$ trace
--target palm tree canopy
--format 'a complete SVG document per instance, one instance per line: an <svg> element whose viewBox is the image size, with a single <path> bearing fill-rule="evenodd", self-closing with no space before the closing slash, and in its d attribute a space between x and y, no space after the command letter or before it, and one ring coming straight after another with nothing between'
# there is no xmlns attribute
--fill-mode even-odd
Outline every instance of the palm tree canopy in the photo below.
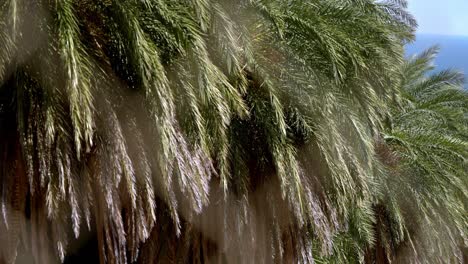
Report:
<svg viewBox="0 0 468 264"><path fill-rule="evenodd" d="M467 166L468 148L468 115L468 92L463 89L464 79L462 74L451 69L429 74L434 68L433 60L438 51L436 46L410 59L402 66L401 101L394 105L391 125L384 134L385 141L392 152L393 158L399 160L397 168L392 170L392 174L385 184L388 188L386 196L398 213L407 216L402 219L406 230L399 231L406 234L413 250L421 252L419 256L415 255L415 260L430 262L435 260L441 263L448 261L455 262L463 262L463 256L460 247L466 239L467 218L466 209L468 198ZM437 237L446 243L435 243L427 237Z"/></svg>
<svg viewBox="0 0 468 264"><path fill-rule="evenodd" d="M30 256L37 263L67 262L88 237L98 242L95 249L102 263L206 262L251 263L371 262L409 257L422 262L427 251L442 257L461 252L467 222L464 210L466 203L466 93L460 89L461 75L448 71L426 77L432 50L406 63L403 58L403 45L412 39L416 22L406 11L406 1L340 0L268 0L213 1L209 0L110 0L92 1L54 0L6 0L0 3L0 107L1 201L0 228L0 259L11 264L18 257ZM418 228L429 223L438 236L449 240L427 242Z"/></svg>

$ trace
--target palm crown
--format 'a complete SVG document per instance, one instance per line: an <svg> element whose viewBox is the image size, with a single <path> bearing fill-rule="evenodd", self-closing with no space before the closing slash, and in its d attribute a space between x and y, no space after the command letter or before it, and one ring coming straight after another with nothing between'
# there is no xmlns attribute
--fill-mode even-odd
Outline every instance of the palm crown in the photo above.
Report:
<svg viewBox="0 0 468 264"><path fill-rule="evenodd" d="M2 213L0 220L3 235L1 256L5 262L14 262L18 250L24 254L31 254L37 263L64 262L80 237L90 234L96 240L101 262L117 263L190 262L297 262L304 263L316 261L357 262L399 258L407 250L415 259L435 245L444 253L458 252L466 222L462 211L466 200L466 93L459 89L460 75L447 71L425 79L428 63L427 54L408 63L403 60L403 44L412 39L415 21L405 10L405 1L348 0L344 1L264 1L260 0L218 1L205 0L81 1L64 0L42 1L7 0L0 4L1 153ZM438 228L444 226L440 220L446 221L451 243L423 243L417 228L423 220ZM414 228L407 223L413 215L419 219ZM400 193L408 194L408 201L400 198Z"/></svg>

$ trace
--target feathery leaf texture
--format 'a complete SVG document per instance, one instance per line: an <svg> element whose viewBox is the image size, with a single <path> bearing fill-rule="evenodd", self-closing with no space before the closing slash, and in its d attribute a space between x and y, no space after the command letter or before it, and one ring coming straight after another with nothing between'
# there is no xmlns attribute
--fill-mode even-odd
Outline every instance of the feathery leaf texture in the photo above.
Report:
<svg viewBox="0 0 468 264"><path fill-rule="evenodd" d="M6 0L0 3L0 234L0 262L14 263L17 257L31 256L34 263L63 263L86 254L78 250L88 243L101 263L351 263L402 260L431 263L451 259L462 262L461 248L466 241L466 210L467 94L460 87L463 76L450 70L427 76L435 48L405 63L403 56L403 44L412 40L416 22L406 10L407 1L337 0L292 1L268 0L174 0L62 0L46 1ZM439 239L427 239L422 226L428 225Z"/></svg>

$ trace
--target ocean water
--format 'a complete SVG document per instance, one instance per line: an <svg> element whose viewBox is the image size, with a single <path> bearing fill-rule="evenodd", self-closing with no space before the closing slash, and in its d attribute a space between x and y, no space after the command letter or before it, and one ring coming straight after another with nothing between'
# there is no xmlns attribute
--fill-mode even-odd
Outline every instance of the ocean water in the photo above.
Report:
<svg viewBox="0 0 468 264"><path fill-rule="evenodd" d="M468 36L457 36L435 35L416 35L416 41L407 46L406 51L407 56L410 56L419 53L432 46L439 45L440 51L435 61L436 71L450 68L459 70L465 73L468 80ZM465 87L468 88L468 83L465 83Z"/></svg>

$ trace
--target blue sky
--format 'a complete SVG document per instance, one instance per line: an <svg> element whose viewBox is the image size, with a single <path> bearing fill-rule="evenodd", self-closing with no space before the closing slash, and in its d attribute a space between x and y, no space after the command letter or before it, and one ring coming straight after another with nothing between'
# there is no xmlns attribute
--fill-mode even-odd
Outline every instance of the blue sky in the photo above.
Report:
<svg viewBox="0 0 468 264"><path fill-rule="evenodd" d="M408 0L410 12L416 17L419 25L418 33L423 34L461 35L468 36L468 0Z"/></svg>

